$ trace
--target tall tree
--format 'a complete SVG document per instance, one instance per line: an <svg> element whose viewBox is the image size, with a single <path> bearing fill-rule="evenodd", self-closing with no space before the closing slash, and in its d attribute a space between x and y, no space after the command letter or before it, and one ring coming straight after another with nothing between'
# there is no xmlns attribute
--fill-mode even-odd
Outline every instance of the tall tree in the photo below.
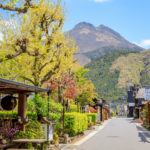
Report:
<svg viewBox="0 0 150 150"><path fill-rule="evenodd" d="M93 104L93 99L98 97L98 95L95 91L95 88L93 84L90 80L88 80L84 77L86 72L89 70L87 69L85 69L82 67L76 71L74 75L75 79L77 85L78 93L75 99L76 103L81 106L80 109L81 107L82 111L84 106L89 104Z"/></svg>
<svg viewBox="0 0 150 150"><path fill-rule="evenodd" d="M3 41L1 41L0 54L0 61L4 61L3 63L10 65L13 61L15 65L14 68L18 67L19 72L13 72L15 77L18 75L18 78L25 80L31 83L36 86L42 86L43 83L51 78L55 74L59 75L63 72L67 71L67 68L72 64L73 58L73 54L76 48L75 47L74 42L65 37L65 33L62 33L62 29L64 21L64 10L59 1L55 6L55 4L46 0L41 0L37 7L33 8L29 8L27 13L21 15L19 19L14 26L11 26L5 22L0 22L1 30L3 34ZM0 75L4 75L3 73Z"/></svg>

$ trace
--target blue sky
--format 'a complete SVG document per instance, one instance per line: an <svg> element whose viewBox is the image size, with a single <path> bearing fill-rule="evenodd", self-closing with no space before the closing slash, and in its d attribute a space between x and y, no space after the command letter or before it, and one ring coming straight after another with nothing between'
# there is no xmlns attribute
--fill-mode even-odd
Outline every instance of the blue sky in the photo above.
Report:
<svg viewBox="0 0 150 150"><path fill-rule="evenodd" d="M136 43L146 48L150 48L150 0L64 0L65 2L65 6L67 10L66 15L67 20L66 20L64 28L65 31L71 29L77 24L84 21L87 22L91 23L96 26L98 26L101 24L105 25L117 31L118 32L128 40L131 42Z"/></svg>
<svg viewBox="0 0 150 150"><path fill-rule="evenodd" d="M87 22L91 23L96 26L98 26L101 24L105 25L113 29L118 32L124 37L128 40L133 43L135 43L145 48L150 48L150 0L62 0L62 2L64 6L67 10L66 11L66 19L64 27L65 32L66 31L72 29L75 25L81 22ZM1 33L0 32L0 41L2 37ZM4 11L0 11L1 14Z"/></svg>

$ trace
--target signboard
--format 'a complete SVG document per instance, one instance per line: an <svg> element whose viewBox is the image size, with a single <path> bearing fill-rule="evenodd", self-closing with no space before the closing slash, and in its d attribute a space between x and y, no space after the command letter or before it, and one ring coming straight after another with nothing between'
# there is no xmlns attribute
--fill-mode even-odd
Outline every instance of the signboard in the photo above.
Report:
<svg viewBox="0 0 150 150"><path fill-rule="evenodd" d="M130 107L134 107L135 105L135 103L128 103L129 108Z"/></svg>
<svg viewBox="0 0 150 150"><path fill-rule="evenodd" d="M47 140L47 134L49 138L49 141L53 140L53 129L52 125L42 124L42 126L44 138L45 139ZM48 131L47 132L48 127L49 125L49 133L47 133Z"/></svg>
<svg viewBox="0 0 150 150"><path fill-rule="evenodd" d="M53 140L53 129L52 125L49 125L49 141Z"/></svg>

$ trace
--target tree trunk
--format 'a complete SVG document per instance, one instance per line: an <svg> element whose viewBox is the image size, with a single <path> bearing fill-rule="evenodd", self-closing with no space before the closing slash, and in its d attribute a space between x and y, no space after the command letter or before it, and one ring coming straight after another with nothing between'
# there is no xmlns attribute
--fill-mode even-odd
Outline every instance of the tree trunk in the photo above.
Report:
<svg viewBox="0 0 150 150"><path fill-rule="evenodd" d="M58 82L58 102L61 103L62 103L62 92L60 84Z"/></svg>
<svg viewBox="0 0 150 150"><path fill-rule="evenodd" d="M65 117L65 103L63 98L63 111L62 122L63 130L62 133L64 137L64 131L65 125L64 127Z"/></svg>

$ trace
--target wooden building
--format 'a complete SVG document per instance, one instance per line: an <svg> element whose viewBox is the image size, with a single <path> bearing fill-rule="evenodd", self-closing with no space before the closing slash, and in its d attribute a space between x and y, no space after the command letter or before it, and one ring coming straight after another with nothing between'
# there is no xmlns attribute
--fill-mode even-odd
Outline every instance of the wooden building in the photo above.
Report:
<svg viewBox="0 0 150 150"><path fill-rule="evenodd" d="M49 92L49 90L37 87L24 84L17 82L12 81L0 78L0 96L1 94L0 100L6 101L4 100L4 96L5 97L9 95L11 96L15 95L17 97L18 103L17 101L18 111L18 115L23 123L22 126L25 122L26 116L26 107L27 97L33 93L44 92L50 93Z"/></svg>

